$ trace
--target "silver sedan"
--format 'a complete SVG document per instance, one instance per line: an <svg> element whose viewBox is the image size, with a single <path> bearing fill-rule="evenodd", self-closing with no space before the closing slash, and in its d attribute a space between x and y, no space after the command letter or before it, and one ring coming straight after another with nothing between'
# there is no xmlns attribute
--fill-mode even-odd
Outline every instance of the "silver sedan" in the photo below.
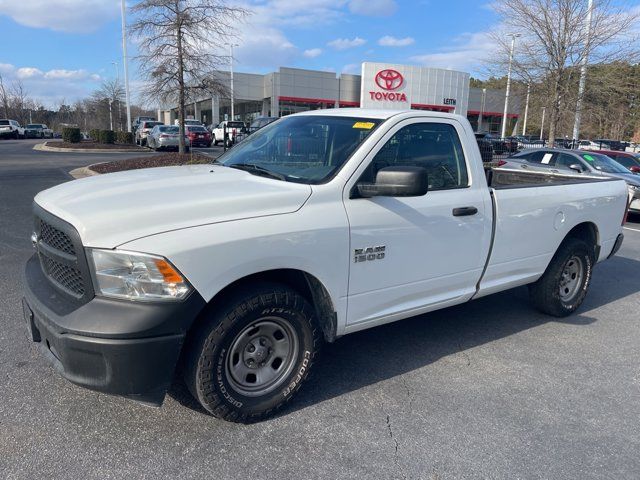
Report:
<svg viewBox="0 0 640 480"><path fill-rule="evenodd" d="M179 145L179 127L175 126L156 125L149 134L147 138L147 146L157 151L164 149L178 149ZM190 145L190 139L185 135L185 145L186 151L189 151Z"/></svg>

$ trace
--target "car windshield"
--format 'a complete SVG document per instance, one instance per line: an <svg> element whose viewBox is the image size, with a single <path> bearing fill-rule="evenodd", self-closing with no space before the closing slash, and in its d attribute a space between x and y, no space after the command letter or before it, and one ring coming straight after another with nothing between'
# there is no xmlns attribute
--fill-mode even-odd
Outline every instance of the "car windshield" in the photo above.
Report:
<svg viewBox="0 0 640 480"><path fill-rule="evenodd" d="M40 124L28 124L26 128L33 129L41 129L44 127Z"/></svg>
<svg viewBox="0 0 640 480"><path fill-rule="evenodd" d="M206 128L202 126L189 126L188 129L188 131L193 132L207 132Z"/></svg>
<svg viewBox="0 0 640 480"><path fill-rule="evenodd" d="M252 174L260 170L273 173L288 181L311 184L321 183L337 172L366 137L382 122L378 119L368 119L348 117L336 117L321 115L302 115L286 117L277 122L267 125L225 153L218 161L224 165L237 168L241 165L252 166Z"/></svg>
<svg viewBox="0 0 640 480"><path fill-rule="evenodd" d="M609 157L605 155L592 153L584 154L579 155L581 158L585 160L588 164L597 170L607 173L629 173L628 170L614 160Z"/></svg>
<svg viewBox="0 0 640 480"><path fill-rule="evenodd" d="M179 131L179 127L175 126L162 126L158 127L158 130L163 133L177 134Z"/></svg>
<svg viewBox="0 0 640 480"><path fill-rule="evenodd" d="M234 121L232 122L228 122L227 125L228 128L244 128L244 123L240 122Z"/></svg>

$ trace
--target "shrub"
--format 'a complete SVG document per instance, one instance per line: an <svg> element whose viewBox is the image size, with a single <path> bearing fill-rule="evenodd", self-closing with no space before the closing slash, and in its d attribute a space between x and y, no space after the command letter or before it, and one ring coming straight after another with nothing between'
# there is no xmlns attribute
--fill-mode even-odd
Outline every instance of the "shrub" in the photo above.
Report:
<svg viewBox="0 0 640 480"><path fill-rule="evenodd" d="M100 138L100 130L98 129L93 129L89 130L89 137L95 142L99 142Z"/></svg>
<svg viewBox="0 0 640 480"><path fill-rule="evenodd" d="M64 142L71 143L80 143L82 140L82 136L81 132L79 128L71 127L64 127L62 133L62 138Z"/></svg>
<svg viewBox="0 0 640 480"><path fill-rule="evenodd" d="M134 137L132 133L123 131L118 131L116 134L116 139L117 143L124 144L133 144L134 142Z"/></svg>
<svg viewBox="0 0 640 480"><path fill-rule="evenodd" d="M106 144L113 144L115 141L115 132L112 130L100 130L99 137L99 143Z"/></svg>

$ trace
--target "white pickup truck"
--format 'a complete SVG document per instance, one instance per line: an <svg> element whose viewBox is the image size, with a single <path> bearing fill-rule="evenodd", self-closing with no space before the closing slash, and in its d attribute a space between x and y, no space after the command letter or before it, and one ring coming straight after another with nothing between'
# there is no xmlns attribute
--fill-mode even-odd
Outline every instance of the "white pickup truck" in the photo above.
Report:
<svg viewBox="0 0 640 480"><path fill-rule="evenodd" d="M244 123L239 121L223 121L211 130L213 138L214 145L217 145L222 142L226 147L230 147L237 141L241 134L246 133L246 127Z"/></svg>
<svg viewBox="0 0 640 480"><path fill-rule="evenodd" d="M214 416L241 422L263 419L284 405L304 383L322 344L350 333L465 302L516 286L529 285L533 305L552 316L567 316L576 310L585 298L595 264L615 254L623 241L622 228L627 209L627 186L622 180L495 169L486 175L472 129L464 117L436 112L341 109L309 112L288 116L258 131L212 164L148 169L96 176L63 184L37 194L34 203L35 225L32 241L36 251L27 264L24 312L28 334L66 379L82 386L160 405L178 367L194 397Z"/></svg>

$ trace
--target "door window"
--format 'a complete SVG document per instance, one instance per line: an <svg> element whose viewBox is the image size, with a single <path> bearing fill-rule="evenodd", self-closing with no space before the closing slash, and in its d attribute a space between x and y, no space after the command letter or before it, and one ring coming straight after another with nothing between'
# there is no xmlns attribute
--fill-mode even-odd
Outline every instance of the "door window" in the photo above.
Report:
<svg viewBox="0 0 640 480"><path fill-rule="evenodd" d="M581 162L574 157L565 153L559 153L556 157L555 165L556 167L569 170L571 165L576 165L574 164L580 165Z"/></svg>
<svg viewBox="0 0 640 480"><path fill-rule="evenodd" d="M430 123L417 123L402 128L380 149L363 175L360 181L374 182L377 173L381 168L399 166L416 166L425 168L428 172L429 190L438 190L468 187L468 174L461 143L454 127L448 124Z"/></svg>

